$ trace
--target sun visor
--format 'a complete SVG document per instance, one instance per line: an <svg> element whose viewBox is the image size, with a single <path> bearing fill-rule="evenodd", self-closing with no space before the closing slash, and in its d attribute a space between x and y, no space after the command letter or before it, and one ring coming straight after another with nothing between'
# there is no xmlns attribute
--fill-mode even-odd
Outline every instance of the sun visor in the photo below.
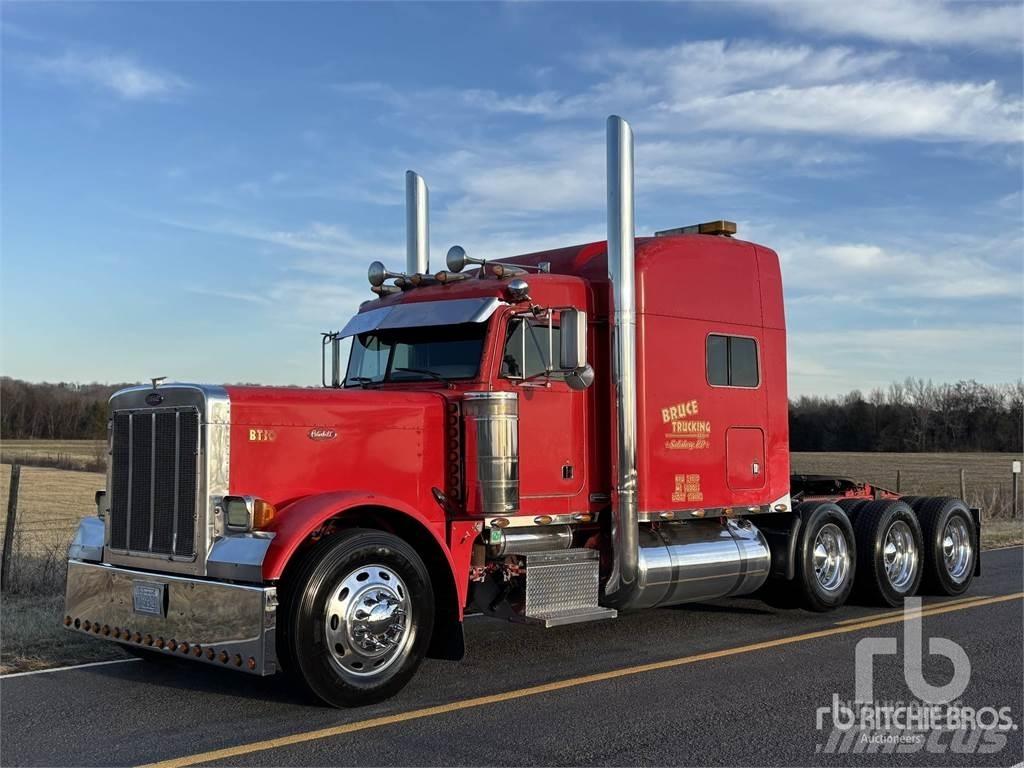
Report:
<svg viewBox="0 0 1024 768"><path fill-rule="evenodd" d="M351 318L340 333L340 337L349 337L372 331L412 327L436 326L486 322L494 312L501 302L497 297L447 300L410 303L378 308L357 314Z"/></svg>

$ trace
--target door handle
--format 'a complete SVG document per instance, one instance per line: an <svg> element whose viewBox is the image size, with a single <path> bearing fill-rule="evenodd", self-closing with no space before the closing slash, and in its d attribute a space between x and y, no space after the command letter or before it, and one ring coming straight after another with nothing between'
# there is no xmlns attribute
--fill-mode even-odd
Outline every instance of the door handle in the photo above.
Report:
<svg viewBox="0 0 1024 768"><path fill-rule="evenodd" d="M756 476L760 474L760 464L756 461L752 463L752 474Z"/></svg>

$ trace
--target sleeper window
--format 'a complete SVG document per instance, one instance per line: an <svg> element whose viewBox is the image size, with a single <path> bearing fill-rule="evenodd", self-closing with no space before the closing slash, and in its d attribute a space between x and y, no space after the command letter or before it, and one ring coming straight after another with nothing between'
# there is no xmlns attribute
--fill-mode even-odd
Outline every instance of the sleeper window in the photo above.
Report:
<svg viewBox="0 0 1024 768"><path fill-rule="evenodd" d="M729 336L713 334L707 337L707 380L712 386L757 387L759 382L757 343L755 339L745 337Z"/></svg>

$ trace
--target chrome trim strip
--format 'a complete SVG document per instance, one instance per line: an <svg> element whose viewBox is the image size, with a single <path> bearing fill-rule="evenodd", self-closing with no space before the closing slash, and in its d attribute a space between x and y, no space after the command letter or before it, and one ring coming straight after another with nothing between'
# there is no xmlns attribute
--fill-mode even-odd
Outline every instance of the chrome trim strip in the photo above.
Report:
<svg viewBox="0 0 1024 768"><path fill-rule="evenodd" d="M180 411L175 411L175 459L174 482L173 514L174 516L172 526L172 544L171 549L172 553L177 551L178 529L179 495L180 445L181 434L180 415Z"/></svg>
<svg viewBox="0 0 1024 768"><path fill-rule="evenodd" d="M704 519L722 517L736 518L788 510L776 510L772 504L761 504L761 505L695 508L675 510L664 510L642 511L638 513L639 522L646 523L661 522L675 520Z"/></svg>
<svg viewBox="0 0 1024 768"><path fill-rule="evenodd" d="M133 499L132 488L133 484L134 448L134 418L133 414L129 413L128 418L128 470L126 520L125 543L124 552L131 550L132 499Z"/></svg>
<svg viewBox="0 0 1024 768"><path fill-rule="evenodd" d="M483 518L485 528L495 527L504 528L537 527L536 517L542 516L551 518L551 522L542 527L547 528L557 525L574 524L597 521L600 516L596 513L586 512L579 512L545 515L527 515L487 516ZM495 525L495 521L506 520L506 525Z"/></svg>
<svg viewBox="0 0 1024 768"><path fill-rule="evenodd" d="M148 551L152 552L153 546L153 533L155 509L155 483L156 461L156 412L150 413L151 423L150 469L149 532Z"/></svg>

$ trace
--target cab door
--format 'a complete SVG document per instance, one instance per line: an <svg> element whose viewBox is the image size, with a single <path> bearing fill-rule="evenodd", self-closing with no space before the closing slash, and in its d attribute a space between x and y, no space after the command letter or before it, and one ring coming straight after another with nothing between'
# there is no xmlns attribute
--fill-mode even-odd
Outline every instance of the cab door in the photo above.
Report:
<svg viewBox="0 0 1024 768"><path fill-rule="evenodd" d="M519 461L521 514L562 514L588 511L585 451L586 441L586 392L569 388L563 374L553 370L561 345L557 311L550 321L513 315L508 318L501 351L496 388L515 392L519 394Z"/></svg>

